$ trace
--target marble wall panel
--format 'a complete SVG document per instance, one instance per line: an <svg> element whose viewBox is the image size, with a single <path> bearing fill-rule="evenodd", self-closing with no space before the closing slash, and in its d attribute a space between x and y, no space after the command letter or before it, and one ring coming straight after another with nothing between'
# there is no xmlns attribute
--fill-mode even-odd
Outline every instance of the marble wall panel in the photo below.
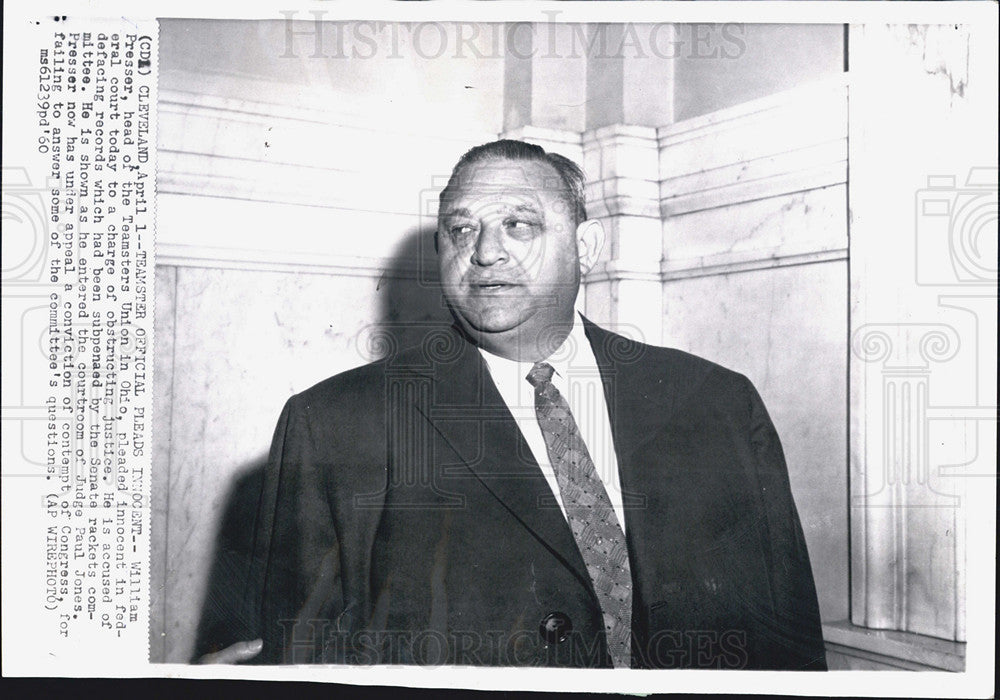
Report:
<svg viewBox="0 0 1000 700"><path fill-rule="evenodd" d="M325 378L368 361L367 340L371 322L439 317L435 291L412 287L416 283L395 279L358 278L265 271L176 268L176 322L171 407L166 555L165 660L179 662L190 659L222 517L244 496L238 490L251 482L263 463L281 407L289 396ZM158 468L163 468L164 454L160 452Z"/></svg>
<svg viewBox="0 0 1000 700"><path fill-rule="evenodd" d="M840 620L848 615L847 442L847 347L847 268L844 260L677 280L663 284L664 344L698 354L748 376L760 392L783 442L791 483L807 540L824 620Z"/></svg>
<svg viewBox="0 0 1000 700"><path fill-rule="evenodd" d="M775 255L833 251L847 248L847 197L845 184L761 199L751 202L715 207L668 218L663 223L663 256L667 269L675 269L727 263Z"/></svg>
<svg viewBox="0 0 1000 700"><path fill-rule="evenodd" d="M416 212L419 193L413 193L414 212L408 215L236 200L216 197L158 194L157 218L159 250L177 245L193 252L214 249L220 257L250 257L261 263L298 254L311 261L321 257L395 257L400 241L418 230L433 230L437 218L432 216L417 217ZM436 192L427 196L436 206Z"/></svg>

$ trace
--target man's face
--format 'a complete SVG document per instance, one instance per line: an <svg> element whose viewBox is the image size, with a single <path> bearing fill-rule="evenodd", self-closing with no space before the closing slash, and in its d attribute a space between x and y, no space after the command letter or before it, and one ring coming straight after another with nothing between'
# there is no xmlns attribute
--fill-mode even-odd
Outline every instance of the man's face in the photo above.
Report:
<svg viewBox="0 0 1000 700"><path fill-rule="evenodd" d="M463 167L449 196L443 201L438 224L438 257L444 295L462 325L488 349L493 344L516 343L545 332L557 324L570 324L580 281L580 264L574 215L566 199L565 188L556 170L549 163L534 161L488 160Z"/></svg>

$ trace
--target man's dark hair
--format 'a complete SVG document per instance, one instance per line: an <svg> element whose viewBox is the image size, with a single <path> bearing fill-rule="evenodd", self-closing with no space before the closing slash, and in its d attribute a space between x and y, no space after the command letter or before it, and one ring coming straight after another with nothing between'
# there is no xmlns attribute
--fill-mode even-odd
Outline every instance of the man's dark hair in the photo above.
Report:
<svg viewBox="0 0 1000 700"><path fill-rule="evenodd" d="M545 162L551 165L559 175L567 204L575 217L575 225L587 219L585 203L585 175L581 168L571 160L559 154L546 152L542 147L522 141L510 139L502 139L477 146L467 151L454 166L446 188L441 192L440 200L442 204L457 183L458 173L466 166L490 160L513 160Z"/></svg>

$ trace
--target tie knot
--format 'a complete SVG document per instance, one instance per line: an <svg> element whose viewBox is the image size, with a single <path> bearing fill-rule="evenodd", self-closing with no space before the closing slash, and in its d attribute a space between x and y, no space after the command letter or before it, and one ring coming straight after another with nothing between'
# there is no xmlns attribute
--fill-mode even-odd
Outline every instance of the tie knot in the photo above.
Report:
<svg viewBox="0 0 1000 700"><path fill-rule="evenodd" d="M536 362L526 377L527 381L536 388L549 384L554 373L554 368L549 364L545 362Z"/></svg>

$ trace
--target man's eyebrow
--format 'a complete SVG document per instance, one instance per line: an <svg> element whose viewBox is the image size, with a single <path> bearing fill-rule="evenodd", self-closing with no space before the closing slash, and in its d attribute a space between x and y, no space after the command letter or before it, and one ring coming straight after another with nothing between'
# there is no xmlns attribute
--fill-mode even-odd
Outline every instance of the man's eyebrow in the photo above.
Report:
<svg viewBox="0 0 1000 700"><path fill-rule="evenodd" d="M453 208L445 212L442 216L449 217L460 217L473 218L472 212L468 209L464 207L456 207L458 208Z"/></svg>
<svg viewBox="0 0 1000 700"><path fill-rule="evenodd" d="M504 206L503 209L506 213L522 213L539 214L540 210L532 204L524 203L510 206ZM442 217L450 218L453 217L476 218L471 210L465 207L457 207L444 211Z"/></svg>
<svg viewBox="0 0 1000 700"><path fill-rule="evenodd" d="M509 208L509 211L516 213L539 213L539 209L532 204L519 204Z"/></svg>

